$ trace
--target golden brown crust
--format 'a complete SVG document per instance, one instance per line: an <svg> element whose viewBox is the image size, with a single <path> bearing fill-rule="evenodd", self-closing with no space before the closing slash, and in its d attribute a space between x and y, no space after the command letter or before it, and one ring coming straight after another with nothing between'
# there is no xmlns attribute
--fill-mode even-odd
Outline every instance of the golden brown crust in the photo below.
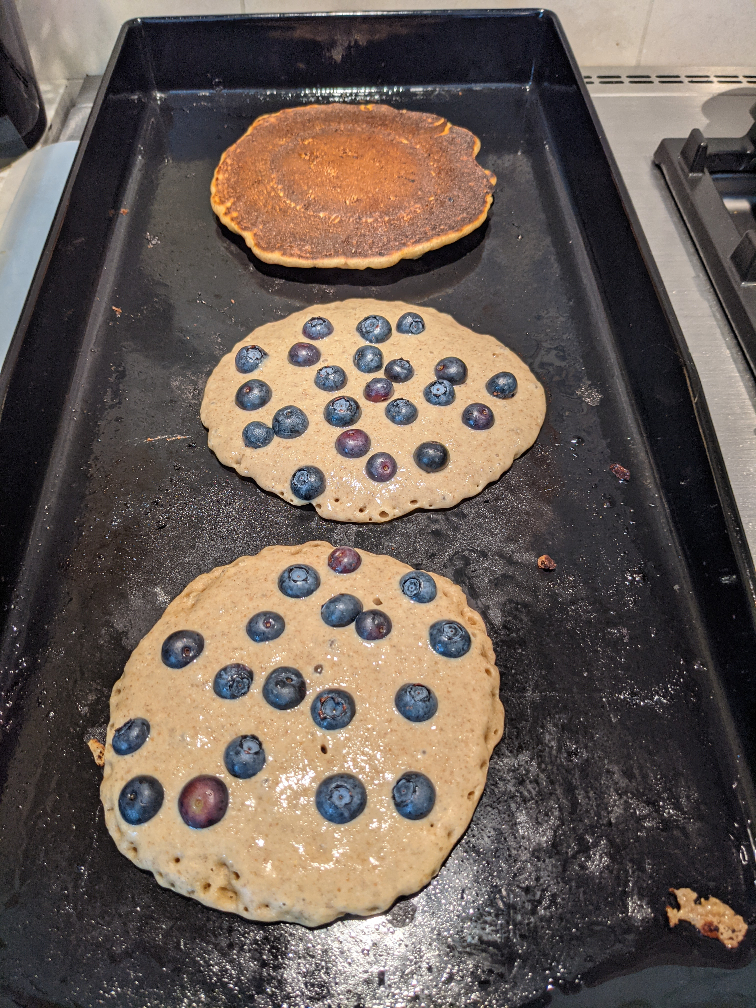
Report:
<svg viewBox="0 0 756 1008"><path fill-rule="evenodd" d="M484 223L491 203L495 177L474 160L481 144L476 136L438 116L377 105L352 105L336 103L288 109L256 119L244 135L223 154L211 184L211 207L229 229L242 236L255 255L266 262L297 267L384 268L456 241Z"/></svg>

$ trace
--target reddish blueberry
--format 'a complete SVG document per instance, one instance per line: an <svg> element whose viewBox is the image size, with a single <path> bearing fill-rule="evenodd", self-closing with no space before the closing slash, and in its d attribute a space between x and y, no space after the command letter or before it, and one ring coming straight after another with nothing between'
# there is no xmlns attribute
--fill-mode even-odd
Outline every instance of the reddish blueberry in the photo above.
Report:
<svg viewBox="0 0 756 1008"><path fill-rule="evenodd" d="M355 621L355 628L359 637L365 640L376 640L384 638L389 635L392 629L392 623L388 615L379 610L366 610L359 614Z"/></svg>
<svg viewBox="0 0 756 1008"><path fill-rule="evenodd" d="M348 547L340 547L335 549L330 553L327 561L330 569L336 573L341 574L346 574L351 573L358 569L361 564L361 556L355 549Z"/></svg>
<svg viewBox="0 0 756 1008"><path fill-rule="evenodd" d="M366 432L358 429L351 429L341 433L337 438L335 442L335 446L338 453L344 457L351 458L358 458L364 456L369 450L372 442Z"/></svg>
<svg viewBox="0 0 756 1008"><path fill-rule="evenodd" d="M219 822L225 814L228 806L228 790L222 780L212 776L198 776L189 781L181 791L178 802L179 811L182 819L189 826L196 829L207 828Z"/></svg>
<svg viewBox="0 0 756 1008"><path fill-rule="evenodd" d="M364 388L363 393L364 397L371 402L383 402L389 399L393 394L393 384L387 378L377 377L370 380Z"/></svg>
<svg viewBox="0 0 756 1008"><path fill-rule="evenodd" d="M288 361L295 366L302 367L314 366L320 359L321 355L318 348L308 343L299 342L292 345L288 352Z"/></svg>
<svg viewBox="0 0 756 1008"><path fill-rule="evenodd" d="M486 430L491 428L494 423L494 413L490 407L481 403L473 403L464 408L462 415L462 422L468 427L473 430Z"/></svg>

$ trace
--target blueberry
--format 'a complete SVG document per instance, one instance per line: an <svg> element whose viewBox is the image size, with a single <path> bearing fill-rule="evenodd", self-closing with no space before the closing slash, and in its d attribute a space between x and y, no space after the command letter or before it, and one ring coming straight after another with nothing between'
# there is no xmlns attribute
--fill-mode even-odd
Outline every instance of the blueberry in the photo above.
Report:
<svg viewBox="0 0 756 1008"><path fill-rule="evenodd" d="M118 803L120 815L129 825L142 825L151 819L159 812L164 800L164 791L162 786L156 778L148 775L141 775L133 778L125 784L120 793Z"/></svg>
<svg viewBox="0 0 756 1008"><path fill-rule="evenodd" d="M364 373L371 373L380 370L383 366L383 356L382 352L378 347L372 346L360 346L353 356L353 363L358 370Z"/></svg>
<svg viewBox="0 0 756 1008"><path fill-rule="evenodd" d="M456 621L446 620L439 620L432 624L429 630L429 640L431 648L440 655L451 658L457 658L463 656L469 651L471 644L471 638L466 628Z"/></svg>
<svg viewBox="0 0 756 1008"><path fill-rule="evenodd" d="M273 429L260 421L252 421L243 428L242 435L242 439L245 447L257 449L265 447L270 444L274 437Z"/></svg>
<svg viewBox="0 0 756 1008"><path fill-rule="evenodd" d="M381 343L386 341L390 337L392 330L391 325L385 317L378 315L370 315L361 320L357 325L356 330L363 339L370 343Z"/></svg>
<svg viewBox="0 0 756 1008"><path fill-rule="evenodd" d="M347 375L341 367L334 365L328 365L321 368L316 372L314 380L316 387L325 392L332 392L341 390L347 384Z"/></svg>
<svg viewBox="0 0 756 1008"><path fill-rule="evenodd" d="M256 345L247 345L238 350L235 357L235 365L238 372L245 373L250 373L256 370L268 355L262 348Z"/></svg>
<svg viewBox="0 0 756 1008"><path fill-rule="evenodd" d="M464 362L460 359L453 356L442 358L435 366L434 372L437 379L444 379L456 386L464 383L467 378L467 368Z"/></svg>
<svg viewBox="0 0 756 1008"><path fill-rule="evenodd" d="M364 456L369 450L372 442L366 432L358 429L350 429L339 434L335 442L335 447L337 451L341 456L349 458L358 458Z"/></svg>
<svg viewBox="0 0 756 1008"><path fill-rule="evenodd" d="M350 694L345 691L337 689L324 690L316 696L311 705L311 713L313 720L318 727L324 730L337 730L346 727L351 721L355 714L355 706L354 701Z"/></svg>
<svg viewBox="0 0 756 1008"><path fill-rule="evenodd" d="M517 379L512 373L504 371L496 374L490 378L486 384L486 391L492 396L501 399L508 399L513 397L517 391Z"/></svg>
<svg viewBox="0 0 756 1008"><path fill-rule="evenodd" d="M388 362L384 369L384 373L387 378L394 382L401 383L408 381L414 376L414 369L408 360L402 358L394 359Z"/></svg>
<svg viewBox="0 0 756 1008"><path fill-rule="evenodd" d="M316 569L306 564L294 564L283 570L278 579L278 589L289 598L304 598L315 592L320 585L320 579Z"/></svg>
<svg viewBox="0 0 756 1008"><path fill-rule="evenodd" d="M404 595L414 602L423 603L428 603L434 600L436 596L436 585L434 579L424 571L411 571L402 576L399 583L400 589Z"/></svg>
<svg viewBox="0 0 756 1008"><path fill-rule="evenodd" d="M320 359L321 354L318 348L308 343L299 342L291 346L288 352L288 359L291 364L298 367L306 367L316 365Z"/></svg>
<svg viewBox="0 0 756 1008"><path fill-rule="evenodd" d="M433 691L424 685L416 683L407 683L398 690L395 696L395 706L399 713L407 720L417 723L426 721L434 716L438 707L438 701Z"/></svg>
<svg viewBox="0 0 756 1008"><path fill-rule="evenodd" d="M162 644L161 653L161 659L166 666L177 669L185 667L193 661L201 654L204 647L204 638L200 633L190 630L178 630L169 635Z"/></svg>
<svg viewBox="0 0 756 1008"><path fill-rule="evenodd" d="M416 335L423 332L425 329L424 319L418 314L413 312L407 312L402 315L397 322L396 327L397 332L403 334L411 334Z"/></svg>
<svg viewBox="0 0 756 1008"><path fill-rule="evenodd" d="M248 779L258 774L265 764L266 759L264 749L258 737L254 735L242 735L235 738L229 743L224 752L224 764L229 773L233 776L240 779Z"/></svg>
<svg viewBox="0 0 756 1008"><path fill-rule="evenodd" d="M324 410L324 418L329 424L339 427L347 427L351 426L358 420L361 415L361 408L354 398L347 396L342 396L331 400L326 406Z"/></svg>
<svg viewBox="0 0 756 1008"><path fill-rule="evenodd" d="M362 602L352 594L339 594L328 600L321 608L321 617L328 626L335 627L345 627L352 623L363 610Z"/></svg>
<svg viewBox="0 0 756 1008"><path fill-rule="evenodd" d="M379 452L372 455L367 461L365 467L366 474L373 480L377 482L385 482L391 480L397 472L397 464L394 458L386 452Z"/></svg>
<svg viewBox="0 0 756 1008"><path fill-rule="evenodd" d="M418 417L418 411L416 406L408 400L403 398L399 398L388 403L385 409L385 414L390 421L395 424L404 426L412 423Z"/></svg>
<svg viewBox="0 0 756 1008"><path fill-rule="evenodd" d="M225 783L216 777L203 775L192 779L183 787L178 800L178 806L181 817L188 826L198 829L210 827L220 821L225 814L228 806L228 791Z"/></svg>
<svg viewBox="0 0 756 1008"><path fill-rule="evenodd" d="M337 774L323 780L317 788L315 801L317 810L324 819L335 824L342 825L352 821L360 815L366 806L367 796L365 788L358 778L348 774Z"/></svg>
<svg viewBox="0 0 756 1008"><path fill-rule="evenodd" d="M402 775L396 782L392 790L392 797L397 812L403 817L410 820L418 820L426 817L433 809L436 796L435 789L429 778L418 772L411 771Z"/></svg>
<svg viewBox="0 0 756 1008"><path fill-rule="evenodd" d="M301 500L310 501L317 497L324 491L326 484L325 476L317 466L305 465L297 469L291 477L290 488L293 495Z"/></svg>
<svg viewBox="0 0 756 1008"><path fill-rule="evenodd" d="M389 635L392 629L392 623L388 615L379 610L365 610L355 619L355 628L359 637L365 640L375 640L384 638Z"/></svg>
<svg viewBox="0 0 756 1008"><path fill-rule="evenodd" d="M330 569L336 573L341 574L346 574L351 573L358 569L361 564L361 556L357 551L349 547L340 547L335 549L330 553L327 561Z"/></svg>
<svg viewBox="0 0 756 1008"><path fill-rule="evenodd" d="M278 710L290 710L298 706L306 696L306 683L301 673L296 668L283 666L273 670L267 677L263 686L262 693L263 697L268 704Z"/></svg>
<svg viewBox="0 0 756 1008"><path fill-rule="evenodd" d="M447 448L439 442L429 441L420 444L415 450L413 456L416 465L425 472L430 473L434 473L440 471L445 468L449 460L449 453Z"/></svg>
<svg viewBox="0 0 756 1008"><path fill-rule="evenodd" d="M447 379L437 379L424 387L423 394L426 401L432 405L441 406L450 405L455 399L455 393L453 385Z"/></svg>
<svg viewBox="0 0 756 1008"><path fill-rule="evenodd" d="M316 316L311 318L304 323L302 333L306 338L316 340L323 339L332 334L334 330L331 322L325 318Z"/></svg>
<svg viewBox="0 0 756 1008"><path fill-rule="evenodd" d="M277 410L272 421L272 428L275 435L283 439L293 439L300 436L307 430L309 423L307 416L299 407L288 405Z"/></svg>
<svg viewBox="0 0 756 1008"><path fill-rule="evenodd" d="M146 719L139 717L128 720L113 733L112 746L116 754L120 756L128 755L138 750L146 741L150 733L150 724Z"/></svg>
<svg viewBox="0 0 756 1008"><path fill-rule="evenodd" d="M253 681L253 671L241 663L232 663L221 668L214 677L213 688L216 695L221 698L231 700L240 698L248 693Z"/></svg>
<svg viewBox="0 0 756 1008"><path fill-rule="evenodd" d="M393 384L387 378L377 377L370 380L365 386L363 392L364 397L371 402L383 402L390 398L393 394Z"/></svg>
<svg viewBox="0 0 756 1008"><path fill-rule="evenodd" d="M481 403L471 403L463 410L461 419L466 426L473 430L486 430L491 428L494 423L494 414L490 407Z"/></svg>
<svg viewBox="0 0 756 1008"><path fill-rule="evenodd" d="M285 622L283 617L277 613L270 611L261 611L251 617L246 626L246 631L248 635L254 642L259 643L275 640L282 634L285 628Z"/></svg>
<svg viewBox="0 0 756 1008"><path fill-rule="evenodd" d="M241 409L248 411L253 411L263 407L268 403L272 395L271 389L264 381L257 379L251 379L241 386L237 391L235 398L236 405Z"/></svg>

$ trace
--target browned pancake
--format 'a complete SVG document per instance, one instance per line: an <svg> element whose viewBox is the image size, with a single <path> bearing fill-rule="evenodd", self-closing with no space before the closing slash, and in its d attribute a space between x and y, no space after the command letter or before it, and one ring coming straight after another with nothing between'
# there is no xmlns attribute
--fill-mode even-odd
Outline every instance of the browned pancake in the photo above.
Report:
<svg viewBox="0 0 756 1008"><path fill-rule="evenodd" d="M243 136L223 154L211 184L211 208L230 229L241 235L256 255L266 262L299 267L384 268L455 241L478 227L486 218L496 178L474 160L481 142L470 132L434 115L395 109L385 105L333 104L293 108L257 118Z"/></svg>

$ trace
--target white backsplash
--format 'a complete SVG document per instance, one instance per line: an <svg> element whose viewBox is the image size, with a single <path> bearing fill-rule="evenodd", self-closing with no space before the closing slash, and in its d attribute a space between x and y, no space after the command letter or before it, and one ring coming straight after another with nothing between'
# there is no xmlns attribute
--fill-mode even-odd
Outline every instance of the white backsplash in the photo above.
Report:
<svg viewBox="0 0 756 1008"><path fill-rule="evenodd" d="M548 6L558 14L578 61L583 65L641 66L655 64L670 66L750 66L756 63L756 0L554 0ZM45 81L76 78L102 73L122 23L133 17L158 15L286 12L355 10L356 3L350 0L160 0L16 0L39 79ZM500 0L450 0L434 4L428 0L367 0L365 7L371 10L453 9L458 8L512 8L524 5Z"/></svg>

